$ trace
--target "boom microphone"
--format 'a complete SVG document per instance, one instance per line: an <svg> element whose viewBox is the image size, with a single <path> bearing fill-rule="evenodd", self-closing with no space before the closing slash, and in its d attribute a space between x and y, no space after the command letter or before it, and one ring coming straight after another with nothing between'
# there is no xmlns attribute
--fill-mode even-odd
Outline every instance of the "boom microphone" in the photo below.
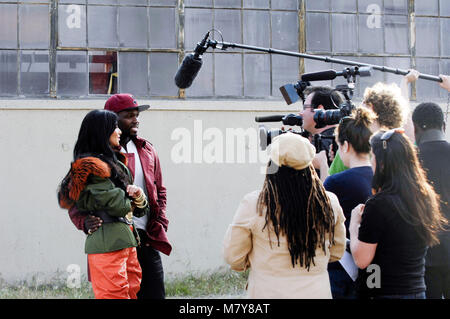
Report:
<svg viewBox="0 0 450 319"><path fill-rule="evenodd" d="M201 67L203 62L200 56L197 59L193 53L187 55L184 59L175 76L175 83L178 88L184 89L190 87L193 81L197 75Z"/></svg>
<svg viewBox="0 0 450 319"><path fill-rule="evenodd" d="M338 74L335 70L330 70L332 69L323 71L316 72L303 74L301 77L301 80L304 81L316 81L327 80L331 80L335 79Z"/></svg>
<svg viewBox="0 0 450 319"><path fill-rule="evenodd" d="M182 63L176 73L175 78L175 83L177 87L182 89L189 88L197 75L201 67L203 62L200 56L206 51L207 47L205 45L210 34L210 32L208 32L200 43L197 44L194 54L189 54L184 58Z"/></svg>
<svg viewBox="0 0 450 319"><path fill-rule="evenodd" d="M278 122L283 120L284 115L272 115L270 116L259 116L255 117L255 122Z"/></svg>

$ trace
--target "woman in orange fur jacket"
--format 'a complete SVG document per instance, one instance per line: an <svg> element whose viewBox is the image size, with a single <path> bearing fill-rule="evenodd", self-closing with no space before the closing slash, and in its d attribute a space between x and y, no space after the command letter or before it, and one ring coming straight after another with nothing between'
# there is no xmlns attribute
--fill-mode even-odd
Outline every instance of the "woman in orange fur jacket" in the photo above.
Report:
<svg viewBox="0 0 450 319"><path fill-rule="evenodd" d="M103 224L97 231L87 236L85 244L85 251L88 255L89 272L95 297L99 299L136 299L136 295L139 290L142 276L141 268L137 258L136 247L139 243L139 238L132 221L133 214L140 217L149 211L147 200L142 189L132 184L132 177L126 166L126 157L115 150L120 149L119 141L121 132L117 125L117 114L106 110L93 110L86 115L82 122L77 141L74 148L74 158L69 171L61 183L58 190L58 201L62 208L69 209L74 205L82 212L93 214L102 218Z"/></svg>

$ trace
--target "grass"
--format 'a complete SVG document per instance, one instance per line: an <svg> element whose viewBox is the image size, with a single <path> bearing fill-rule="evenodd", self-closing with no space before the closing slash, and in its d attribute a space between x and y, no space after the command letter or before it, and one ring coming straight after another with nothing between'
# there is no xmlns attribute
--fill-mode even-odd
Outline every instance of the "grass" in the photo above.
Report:
<svg viewBox="0 0 450 319"><path fill-rule="evenodd" d="M248 272L240 273L228 270L219 270L210 272L194 273L174 276L166 278L165 282L166 290L166 298L242 298L245 291L245 287L248 276ZM83 279L79 288L69 288L64 281L56 280L50 284L36 284L23 282L15 285L10 285L0 282L0 299L93 299L94 297L90 283L85 279Z"/></svg>

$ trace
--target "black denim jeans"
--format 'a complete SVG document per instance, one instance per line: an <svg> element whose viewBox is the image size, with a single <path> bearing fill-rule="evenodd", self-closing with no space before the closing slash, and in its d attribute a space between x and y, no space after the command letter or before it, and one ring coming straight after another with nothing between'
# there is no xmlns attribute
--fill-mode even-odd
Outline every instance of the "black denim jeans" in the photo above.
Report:
<svg viewBox="0 0 450 319"><path fill-rule="evenodd" d="M145 231L141 229L137 229L141 240L141 246L137 248L137 255L142 271L142 281L140 290L137 295L138 299L165 299L164 273L161 259L159 251L147 245L148 238Z"/></svg>

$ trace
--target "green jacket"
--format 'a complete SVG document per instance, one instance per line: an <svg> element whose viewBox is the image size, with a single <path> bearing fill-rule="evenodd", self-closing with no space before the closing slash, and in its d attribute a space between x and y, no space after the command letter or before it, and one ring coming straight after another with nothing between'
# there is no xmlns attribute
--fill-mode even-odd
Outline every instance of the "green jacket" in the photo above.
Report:
<svg viewBox="0 0 450 319"><path fill-rule="evenodd" d="M71 198L79 211L90 212L95 214L95 211L103 211L113 217L123 217L132 211L131 200L126 196L125 191L120 188L116 187L110 178L110 170L108 165L99 159L94 157L86 157L77 160L72 164L71 175L72 181L71 185L73 190ZM137 246L139 238L136 230L132 231L129 224L120 221L114 222L103 223L99 229L87 236L85 244L85 253L89 254L104 253ZM138 217L145 215L149 211L148 206L143 209L135 209L133 214ZM119 162L120 167L127 175L131 184L132 178L130 172L124 164Z"/></svg>

